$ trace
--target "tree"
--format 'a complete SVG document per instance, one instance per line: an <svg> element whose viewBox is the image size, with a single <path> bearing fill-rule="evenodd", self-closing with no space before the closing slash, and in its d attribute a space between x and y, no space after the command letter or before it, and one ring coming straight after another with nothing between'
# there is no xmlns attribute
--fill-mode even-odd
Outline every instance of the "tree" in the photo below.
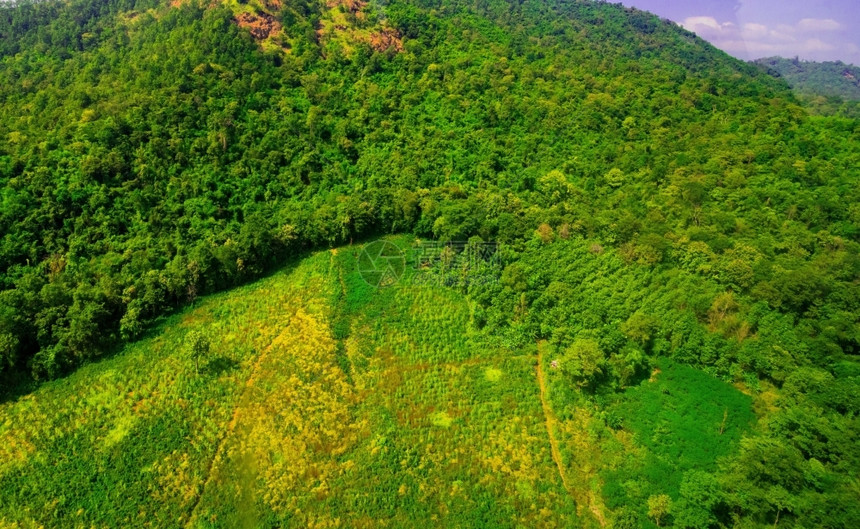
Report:
<svg viewBox="0 0 860 529"><path fill-rule="evenodd" d="M640 348L634 346L626 347L621 351L611 354L608 362L614 376L622 388L633 382L636 376L649 367L648 358Z"/></svg>
<svg viewBox="0 0 860 529"><path fill-rule="evenodd" d="M691 471L685 474L680 487L680 499L675 515L675 525L686 528L705 529L718 523L714 513L723 499L723 494L717 480L709 473L702 471Z"/></svg>
<svg viewBox="0 0 860 529"><path fill-rule="evenodd" d="M624 184L625 180L625 175L620 169L616 168L612 168L605 176L605 180L608 185L614 188L619 187Z"/></svg>
<svg viewBox="0 0 860 529"><path fill-rule="evenodd" d="M199 365L200 359L208 356L210 349L210 343L207 337L199 331L191 331L186 339L187 355L195 363L195 372L199 374Z"/></svg>
<svg viewBox="0 0 860 529"><path fill-rule="evenodd" d="M636 312L625 322L621 326L621 331L631 340L643 346L651 340L658 326L657 320L653 317L640 312Z"/></svg>
<svg viewBox="0 0 860 529"><path fill-rule="evenodd" d="M653 495L648 498L648 516L653 519L658 528L660 527L662 522L671 511L671 498L665 494L661 494L659 495Z"/></svg>
<svg viewBox="0 0 860 529"><path fill-rule="evenodd" d="M559 363L561 371L573 381L580 388L587 386L592 382L596 376L603 373L605 357L599 346L597 340L589 338L578 338L566 349Z"/></svg>
<svg viewBox="0 0 860 529"><path fill-rule="evenodd" d="M16 360L17 354L16 356L19 341L15 336L9 333L0 333L0 372L2 372L4 368L13 366Z"/></svg>
<svg viewBox="0 0 860 529"><path fill-rule="evenodd" d="M565 175L560 170L554 170L539 179L538 183L538 187L544 198L544 205L551 206L566 201L576 192L576 188L570 183Z"/></svg>
<svg viewBox="0 0 860 529"><path fill-rule="evenodd" d="M552 227L545 223L542 223L537 229L535 233L539 237L541 241L545 244L552 242L554 238L554 233Z"/></svg>

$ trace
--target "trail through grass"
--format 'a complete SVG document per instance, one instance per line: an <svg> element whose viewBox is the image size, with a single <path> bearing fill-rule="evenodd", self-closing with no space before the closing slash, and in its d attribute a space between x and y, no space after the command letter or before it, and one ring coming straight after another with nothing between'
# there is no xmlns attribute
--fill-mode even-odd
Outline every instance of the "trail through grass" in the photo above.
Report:
<svg viewBox="0 0 860 529"><path fill-rule="evenodd" d="M312 255L297 266L248 286L202 300L199 305L167 320L157 332L115 356L0 405L0 527L413 527L418 519L439 527L577 527L578 516L560 479L549 448L531 354L509 350L470 329L468 301L445 288L405 284L382 290L371 289L355 272L353 248ZM184 338L190 330L203 330L212 342L212 354L197 376L183 354Z"/></svg>
<svg viewBox="0 0 860 529"><path fill-rule="evenodd" d="M472 327L469 300L449 288L405 282L379 290L363 282L355 267L358 247L314 254L295 266L246 287L203 299L197 306L168 319L152 336L128 347L125 351L0 405L0 527L185 527L189 528L328 527L600 527L610 522L603 500L603 481L607 479L612 502L619 496L617 473L599 471L607 465L606 451L651 454L644 467L613 465L649 476L664 471L673 454L660 441L636 440L628 431L608 432L588 408L574 403L553 371L548 373L543 343L516 350ZM657 413L665 396L643 384L615 406L635 434L652 428L646 416L690 427L676 416ZM738 436L746 419L744 404L720 385L704 385L731 409L725 436ZM183 353L187 333L204 331L213 345L199 375ZM689 380L703 384L697 373L667 365L661 375L682 408L692 401L680 388ZM723 409L707 408L709 420L722 418Z"/></svg>
<svg viewBox="0 0 860 529"><path fill-rule="evenodd" d="M547 432L551 448L552 457L558 469L559 474L566 490L573 496L572 490L567 481L561 455L555 433L558 424L558 420L549 402L547 394L548 393L543 366L543 344L539 343L537 349L537 356L536 375L540 390L541 405L545 419Z"/></svg>

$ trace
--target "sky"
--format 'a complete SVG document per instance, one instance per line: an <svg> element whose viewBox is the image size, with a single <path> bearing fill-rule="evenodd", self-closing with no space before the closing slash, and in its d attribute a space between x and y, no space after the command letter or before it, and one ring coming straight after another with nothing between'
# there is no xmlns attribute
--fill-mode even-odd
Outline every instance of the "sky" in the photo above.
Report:
<svg viewBox="0 0 860 529"><path fill-rule="evenodd" d="M621 0L623 4L652 12L676 22L725 51L741 59L748 60L777 55L790 58L797 56L802 59L819 61L838 60L860 66L860 0Z"/></svg>

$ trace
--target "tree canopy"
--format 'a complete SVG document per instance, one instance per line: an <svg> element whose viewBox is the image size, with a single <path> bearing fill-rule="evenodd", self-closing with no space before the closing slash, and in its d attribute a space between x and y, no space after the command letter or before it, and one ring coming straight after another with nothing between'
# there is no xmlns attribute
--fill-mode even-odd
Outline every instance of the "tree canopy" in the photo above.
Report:
<svg viewBox="0 0 860 529"><path fill-rule="evenodd" d="M686 526L706 527L744 519L763 526L798 524L832 527L860 526L856 502L860 317L860 120L810 115L784 82L719 51L678 26L637 10L599 2L397 0L383 4L286 2L278 9L258 3L71 0L67 2L22 2L0 8L0 377L24 371L40 381L59 376L139 336L156 320L201 296L252 280L313 248L333 247L391 232L432 239L496 241L505 245L505 268L498 283L463 282L459 287L475 302L476 324L516 346L544 339L566 355L561 364L595 400L640 381L656 357L671 357L755 392L770 386L780 391L776 409L721 467L687 475L671 496L670 518ZM662 522L668 510L661 498L651 517ZM648 505L637 515L647 523Z"/></svg>

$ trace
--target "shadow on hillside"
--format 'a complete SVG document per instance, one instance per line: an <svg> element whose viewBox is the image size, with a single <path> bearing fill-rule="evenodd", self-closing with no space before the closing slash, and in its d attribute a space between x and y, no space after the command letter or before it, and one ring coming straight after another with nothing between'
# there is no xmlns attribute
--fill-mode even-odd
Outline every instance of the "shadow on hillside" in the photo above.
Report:
<svg viewBox="0 0 860 529"><path fill-rule="evenodd" d="M35 390L41 384L25 373L18 371L13 371L0 374L0 405L8 401L15 400L28 394Z"/></svg>
<svg viewBox="0 0 860 529"><path fill-rule="evenodd" d="M132 343L154 338L161 334L164 328L185 312L194 310L205 300L235 289L246 288L250 285L279 273L289 273L298 267L301 262L316 253L328 249L324 246L310 248L305 248L263 268L259 273L244 278L233 284L216 285L214 289L191 302L170 308L152 321L136 339L130 342L115 343L105 349L103 353L76 366L72 366L58 375L54 380L63 379L75 372L86 364L102 362L121 354ZM24 365L0 372L0 405L27 395L38 389L43 383L32 378ZM229 358L220 357L212 360L201 370L209 374L217 375L236 368L239 365ZM363 237L357 237L336 247L341 248L360 247L364 244L386 235L382 233L370 233Z"/></svg>
<svg viewBox="0 0 860 529"><path fill-rule="evenodd" d="M260 273L241 281L234 285L225 285L203 295L191 302L171 308L153 320L133 341L114 343L104 349L102 354L87 360L78 365L69 367L57 375L53 380L61 380L73 374L87 364L100 363L119 355L131 344L159 336L164 330L165 326L175 322L184 312L196 310L207 298L213 298L235 289L241 289L279 273L289 274L304 260L321 249L308 249L300 252L286 259L277 265L267 267ZM25 365L19 365L14 368L0 372L0 404L17 400L35 391L47 381L35 381L30 375L29 370ZM211 372L216 375L234 368L235 361L225 358L215 358L201 371Z"/></svg>
<svg viewBox="0 0 860 529"><path fill-rule="evenodd" d="M201 371L202 374L217 376L227 371L231 371L237 369L240 364L234 359L224 356L220 356L210 361Z"/></svg>

